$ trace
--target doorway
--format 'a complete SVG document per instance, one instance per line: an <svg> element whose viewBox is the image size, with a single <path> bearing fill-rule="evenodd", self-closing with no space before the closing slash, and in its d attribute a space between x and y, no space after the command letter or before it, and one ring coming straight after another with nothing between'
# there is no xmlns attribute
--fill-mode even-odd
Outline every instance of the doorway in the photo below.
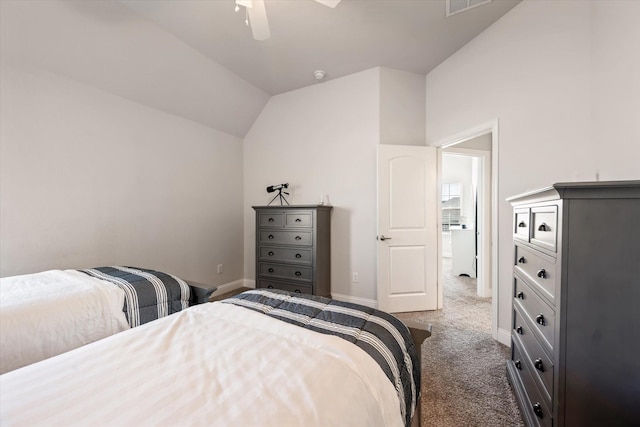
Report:
<svg viewBox="0 0 640 427"><path fill-rule="evenodd" d="M442 260L443 270L446 265L451 271L445 272L457 276L466 276L477 282L476 291L477 295L484 298L491 297L490 263L484 263L485 258L490 256L490 223L491 211L490 207L491 157L491 134L486 134L463 143L464 147L450 147L442 150L441 189L441 212Z"/></svg>
<svg viewBox="0 0 640 427"><path fill-rule="evenodd" d="M491 298L492 337L501 342L498 332L498 291L497 274L498 270L497 243L497 177L498 121L496 120L441 141L435 145L440 147L438 163L440 194L441 203L447 204L446 209L439 212L439 226L443 233L449 228L448 232L439 241L439 283L444 284L444 266L450 266L453 274L454 244L458 247L458 252L463 270L456 269L457 274L476 275L478 296ZM443 169L446 165L445 157L455 158L459 163L468 165L467 177L469 181L466 185L461 179L451 178ZM443 286L439 286L438 308L444 308L444 293ZM457 191L460 195L460 211L456 211L456 201L449 202ZM449 256L446 263L443 263L443 256ZM460 184L459 188L455 185L443 186L443 184Z"/></svg>

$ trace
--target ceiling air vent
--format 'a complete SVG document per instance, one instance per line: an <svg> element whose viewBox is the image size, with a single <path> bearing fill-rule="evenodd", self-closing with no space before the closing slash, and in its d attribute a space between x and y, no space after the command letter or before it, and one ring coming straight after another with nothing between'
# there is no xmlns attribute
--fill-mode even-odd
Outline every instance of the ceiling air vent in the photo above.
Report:
<svg viewBox="0 0 640 427"><path fill-rule="evenodd" d="M490 2L493 0L446 0L446 16L450 16L470 9Z"/></svg>

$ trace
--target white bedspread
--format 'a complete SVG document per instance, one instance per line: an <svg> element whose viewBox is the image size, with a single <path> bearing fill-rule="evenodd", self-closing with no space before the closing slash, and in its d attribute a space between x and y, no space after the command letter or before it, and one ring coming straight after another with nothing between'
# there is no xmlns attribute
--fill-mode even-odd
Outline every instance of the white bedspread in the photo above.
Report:
<svg viewBox="0 0 640 427"><path fill-rule="evenodd" d="M403 425L396 391L379 366L360 348L338 337L316 333L263 315L245 308L216 302L197 306L27 367L0 376L0 422L1 426L76 425L125 426L345 426L390 427Z"/></svg>
<svg viewBox="0 0 640 427"><path fill-rule="evenodd" d="M4 373L70 350L122 331L129 328L123 310L124 292L115 286L74 270L53 270L40 273L9 277L0 279L0 373Z"/></svg>

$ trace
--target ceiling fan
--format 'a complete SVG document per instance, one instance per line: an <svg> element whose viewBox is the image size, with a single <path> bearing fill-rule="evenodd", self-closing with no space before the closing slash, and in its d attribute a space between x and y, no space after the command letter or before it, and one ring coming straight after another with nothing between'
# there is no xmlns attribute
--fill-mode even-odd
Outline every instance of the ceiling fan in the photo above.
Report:
<svg viewBox="0 0 640 427"><path fill-rule="evenodd" d="M245 7L247 16L246 24L250 25L254 39L257 40L265 40L270 38L270 30L268 24L264 0L235 0L236 6L236 11L238 11L240 6ZM317 2L331 8L335 8L341 0L314 0Z"/></svg>

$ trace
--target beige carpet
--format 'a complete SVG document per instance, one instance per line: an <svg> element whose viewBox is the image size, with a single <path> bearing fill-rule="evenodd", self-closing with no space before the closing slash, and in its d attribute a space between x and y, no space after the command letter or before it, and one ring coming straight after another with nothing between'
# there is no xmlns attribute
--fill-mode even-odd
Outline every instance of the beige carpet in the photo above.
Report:
<svg viewBox="0 0 640 427"><path fill-rule="evenodd" d="M432 323L434 333L423 343L422 378L422 426L445 427L471 427L524 426L506 377L506 361L509 357L509 349L493 339L491 335L491 302L489 298L480 298L475 294L476 280L464 277L453 277L450 273L450 261L445 258L444 310L396 314L401 319L413 319ZM248 289L242 288L213 297L211 301L223 299Z"/></svg>
<svg viewBox="0 0 640 427"><path fill-rule="evenodd" d="M493 339L491 333L491 299L476 296L476 280L465 277L453 277L450 273L450 261L445 258L444 306L443 310L396 314L399 318L425 321L433 325L432 336L423 343L422 380L422 405L423 426L447 427L474 426L524 426L519 411L506 377L506 362L510 354L508 348Z"/></svg>

